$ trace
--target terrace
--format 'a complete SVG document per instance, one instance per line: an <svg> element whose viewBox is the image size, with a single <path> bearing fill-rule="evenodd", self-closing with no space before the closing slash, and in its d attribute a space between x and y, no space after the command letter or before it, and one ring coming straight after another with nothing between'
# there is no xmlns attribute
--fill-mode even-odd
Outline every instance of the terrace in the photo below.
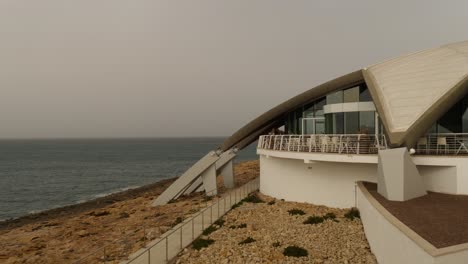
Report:
<svg viewBox="0 0 468 264"><path fill-rule="evenodd" d="M295 152L314 153L329 153L353 155L373 154L377 154L379 150L388 149L387 141L385 135L365 134L313 134L311 135L264 135L259 138L257 149ZM468 133L441 133L439 134L429 134L419 139L415 147L415 155L468 155Z"/></svg>

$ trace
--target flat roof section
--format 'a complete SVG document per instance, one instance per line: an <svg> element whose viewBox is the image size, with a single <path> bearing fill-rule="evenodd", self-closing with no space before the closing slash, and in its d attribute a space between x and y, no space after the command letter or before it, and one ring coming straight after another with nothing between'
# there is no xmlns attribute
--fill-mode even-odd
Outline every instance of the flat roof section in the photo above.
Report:
<svg viewBox="0 0 468 264"><path fill-rule="evenodd" d="M432 192L428 192L428 195L403 202L390 201L386 199L377 192L377 184L373 183L365 182L364 185L369 192L385 209L415 232L437 248L443 248L461 244L468 243L468 195L454 195Z"/></svg>

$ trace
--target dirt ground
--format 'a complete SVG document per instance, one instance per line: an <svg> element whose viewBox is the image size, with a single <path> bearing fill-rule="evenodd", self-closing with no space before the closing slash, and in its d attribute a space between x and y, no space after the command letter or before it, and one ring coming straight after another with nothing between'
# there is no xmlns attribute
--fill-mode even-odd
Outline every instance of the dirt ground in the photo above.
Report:
<svg viewBox="0 0 468 264"><path fill-rule="evenodd" d="M81 259L81 263L97 263L103 260L116 263L167 231L176 223L178 218L184 218L196 212L208 202L205 196L201 193L181 198L174 202L163 206L152 207L150 203L170 185L176 179L171 179L123 192L80 204L51 210L0 223L0 263L74 263ZM260 175L258 161L251 161L241 163L235 166L235 175L236 185L241 185ZM222 177L218 177L218 184L223 192Z"/></svg>

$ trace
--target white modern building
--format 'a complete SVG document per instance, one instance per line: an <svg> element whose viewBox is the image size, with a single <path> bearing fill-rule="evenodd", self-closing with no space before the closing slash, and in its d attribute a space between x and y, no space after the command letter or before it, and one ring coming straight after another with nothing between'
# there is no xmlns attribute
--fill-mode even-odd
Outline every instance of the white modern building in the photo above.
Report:
<svg viewBox="0 0 468 264"><path fill-rule="evenodd" d="M190 190L208 190L207 186L211 186L216 175L222 174L228 182L233 173L227 173L225 163L229 165L237 150L241 149L258 140L257 152L260 157L260 191L264 194L289 201L305 202L333 207L346 208L357 206L361 210L369 210L373 212L362 212L364 225L374 252L381 263L397 263L398 257L389 262L389 255L398 253L382 250L378 246L383 243L398 243L404 240L380 241L372 227L379 214L375 215L370 202L363 201L367 196L360 190L358 182L364 181L377 183L379 193L391 201L404 201L423 196L429 191L468 196L468 41L418 52L373 65L337 78L296 96L266 112L243 127L226 140L218 152L213 152L195 165L197 172L185 177L185 182L179 184L178 189L164 199L169 200ZM442 253L430 253L427 247L421 251L427 253L425 257L412 256L410 251L405 257L417 261L399 263L464 263L456 256L448 262L441 260ZM393 230L387 229L382 233L391 238ZM468 256L463 250L468 249L468 244L461 252L461 259ZM217 167L216 162L225 159Z"/></svg>

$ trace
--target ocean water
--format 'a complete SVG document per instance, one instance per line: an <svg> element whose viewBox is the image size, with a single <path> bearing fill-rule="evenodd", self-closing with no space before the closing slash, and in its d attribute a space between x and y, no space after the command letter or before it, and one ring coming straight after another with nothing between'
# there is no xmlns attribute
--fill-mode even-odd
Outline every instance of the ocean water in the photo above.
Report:
<svg viewBox="0 0 468 264"><path fill-rule="evenodd" d="M89 139L17 140L0 140L0 220L3 220L62 206L74 204L116 192L156 182L163 179L179 176L195 162L209 151L214 149L222 143L223 138L155 138L153 139ZM255 153L255 143L241 151L235 161L258 159Z"/></svg>

